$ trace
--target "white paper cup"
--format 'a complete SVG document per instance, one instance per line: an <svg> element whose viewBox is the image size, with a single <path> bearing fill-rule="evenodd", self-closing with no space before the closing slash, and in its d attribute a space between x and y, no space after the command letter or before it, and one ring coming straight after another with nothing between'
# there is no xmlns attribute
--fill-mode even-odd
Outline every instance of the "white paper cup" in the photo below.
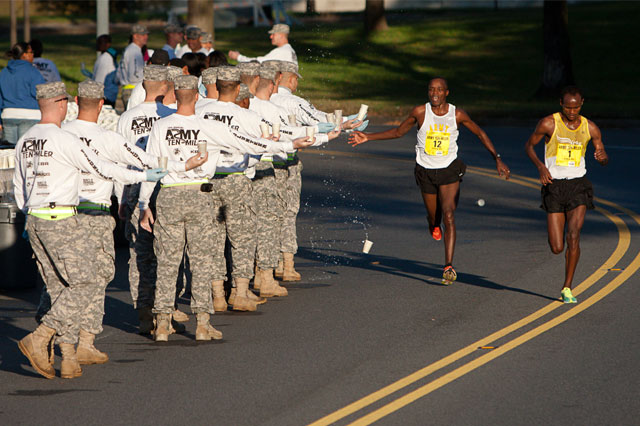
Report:
<svg viewBox="0 0 640 426"><path fill-rule="evenodd" d="M9 168L15 168L15 159L13 155L12 155L4 157L6 158L6 167Z"/></svg>
<svg viewBox="0 0 640 426"><path fill-rule="evenodd" d="M268 138L270 133L269 132L269 125L266 123L260 123L260 126L263 139L264 138Z"/></svg>
<svg viewBox="0 0 640 426"><path fill-rule="evenodd" d="M207 152L207 142L198 142L197 147L198 145L198 150L199 154L203 154Z"/></svg>
<svg viewBox="0 0 640 426"><path fill-rule="evenodd" d="M313 138L315 133L315 127L311 126L307 127L306 128L306 133L307 137Z"/></svg>
<svg viewBox="0 0 640 426"><path fill-rule="evenodd" d="M158 167L164 170L167 170L168 161L168 157L163 157L159 156L158 159Z"/></svg>
<svg viewBox="0 0 640 426"><path fill-rule="evenodd" d="M290 114L292 115L288 115L288 119L290 126L295 127L297 126L297 122L296 117L294 114Z"/></svg>
<svg viewBox="0 0 640 426"><path fill-rule="evenodd" d="M342 123L343 115L342 110L335 110L334 113L334 123L337 125L335 126L340 126Z"/></svg>
<svg viewBox="0 0 640 426"><path fill-rule="evenodd" d="M276 123L278 122L272 124L272 132L274 137L279 137L280 135L280 123Z"/></svg>
<svg viewBox="0 0 640 426"><path fill-rule="evenodd" d="M367 113L368 109L368 105L362 103L356 121L362 121Z"/></svg>
<svg viewBox="0 0 640 426"><path fill-rule="evenodd" d="M4 169L8 168L8 157L3 155L1 155L0 158L0 169Z"/></svg>
<svg viewBox="0 0 640 426"><path fill-rule="evenodd" d="M363 253L368 254L371 248L372 248L373 242L365 239L363 249Z"/></svg>
<svg viewBox="0 0 640 426"><path fill-rule="evenodd" d="M327 122L331 123L335 123L335 115L332 113L327 113Z"/></svg>

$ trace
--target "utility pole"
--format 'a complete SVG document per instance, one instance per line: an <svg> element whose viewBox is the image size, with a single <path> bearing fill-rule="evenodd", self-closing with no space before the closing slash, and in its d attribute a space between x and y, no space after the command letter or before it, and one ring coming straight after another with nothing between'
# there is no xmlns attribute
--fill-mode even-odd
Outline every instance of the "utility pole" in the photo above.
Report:
<svg viewBox="0 0 640 426"><path fill-rule="evenodd" d="M104 34L109 34L109 0L96 0L96 38ZM96 56L100 56L101 52L96 52Z"/></svg>
<svg viewBox="0 0 640 426"><path fill-rule="evenodd" d="M10 18L11 22L10 29L10 48L17 43L17 19L16 0L10 0Z"/></svg>
<svg viewBox="0 0 640 426"><path fill-rule="evenodd" d="M31 34L30 21L29 10L30 0L24 0L23 2L24 16L23 28L24 40L25 42L29 42L31 39Z"/></svg>

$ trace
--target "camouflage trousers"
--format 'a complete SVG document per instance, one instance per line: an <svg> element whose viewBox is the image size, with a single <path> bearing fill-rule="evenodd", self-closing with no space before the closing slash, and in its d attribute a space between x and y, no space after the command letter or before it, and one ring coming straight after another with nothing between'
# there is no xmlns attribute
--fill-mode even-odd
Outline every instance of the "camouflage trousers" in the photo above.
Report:
<svg viewBox="0 0 640 426"><path fill-rule="evenodd" d="M231 246L231 274L233 278L244 278L251 279L254 274L254 265L256 245L255 224L252 188L251 180L243 174L229 175L223 177L219 175L211 180L213 187L212 197L214 207L219 205L219 211L215 212L214 222L222 231L223 236L216 239L213 253L216 259L215 276L223 273L226 277L226 266L217 259L224 258L225 237L224 230Z"/></svg>
<svg viewBox="0 0 640 426"><path fill-rule="evenodd" d="M154 249L158 262L155 296L154 313L170 313L174 310L176 293L176 281L179 269L184 253L188 254L192 277L191 286L191 309L193 313L204 312L214 314L211 287L213 275L212 247L216 237L213 216L213 204L210 194L201 192L199 184L161 188L156 203L156 218L154 226Z"/></svg>
<svg viewBox="0 0 640 426"><path fill-rule="evenodd" d="M140 213L137 205L138 197L139 185L130 185L126 187L125 196L125 200L128 210L128 219L125 225L125 236L129 244L129 279L130 291L134 308L149 307L153 307L156 277L157 262L153 248L153 242L154 238L153 234L139 227Z"/></svg>
<svg viewBox="0 0 640 426"><path fill-rule="evenodd" d="M278 186L281 192L284 203L284 212L280 236L281 242L280 251L284 253L296 253L298 249L296 227L296 221L300 206L300 199L302 183L302 178L301 173L303 169L302 161L298 160L297 164L288 165L288 175L279 177L281 179L286 178L285 182L278 182Z"/></svg>
<svg viewBox="0 0 640 426"><path fill-rule="evenodd" d="M271 162L261 162L256 165L256 175L252 181L252 188L255 210L256 234L256 261L259 268L264 269L271 269L277 267L280 254L280 231L282 224L284 204L276 185L275 173Z"/></svg>
<svg viewBox="0 0 640 426"><path fill-rule="evenodd" d="M80 328L98 335L102 330L102 318L104 314L104 293L106 286L113 278L115 270L114 263L115 256L112 233L115 225L113 219L107 214L96 217L82 214L65 219L54 221L29 216L27 223L27 230L32 248L36 257L38 267L46 287L47 296L38 311L45 312L41 323L56 330L57 342L76 344Z"/></svg>

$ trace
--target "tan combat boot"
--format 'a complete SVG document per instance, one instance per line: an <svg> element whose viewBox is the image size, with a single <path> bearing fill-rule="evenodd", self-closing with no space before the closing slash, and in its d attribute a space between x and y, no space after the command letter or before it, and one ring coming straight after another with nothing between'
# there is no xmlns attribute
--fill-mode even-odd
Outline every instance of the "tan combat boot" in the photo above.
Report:
<svg viewBox="0 0 640 426"><path fill-rule="evenodd" d="M260 290L260 297L282 297L288 295L287 289L279 285L278 281L273 278L273 269L259 269L259 273L262 278L262 286Z"/></svg>
<svg viewBox="0 0 640 426"><path fill-rule="evenodd" d="M257 296L253 291L249 290L247 290L247 298L252 301L259 305L263 304L267 302L267 300L266 298Z"/></svg>
<svg viewBox="0 0 640 426"><path fill-rule="evenodd" d="M294 268L294 253L283 253L284 262L283 266L283 270L282 281L288 282L293 281L301 281L301 276Z"/></svg>
<svg viewBox="0 0 640 426"><path fill-rule="evenodd" d="M224 282L223 280L214 280L212 284L213 304L215 312L223 312L227 310L228 305L225 299Z"/></svg>
<svg viewBox="0 0 640 426"><path fill-rule="evenodd" d="M200 341L217 340L221 340L223 336L222 332L214 328L209 322L210 316L208 313L202 312L196 313L197 323L196 336L196 340Z"/></svg>
<svg viewBox="0 0 640 426"><path fill-rule="evenodd" d="M55 373L49 351L49 344L55 333L55 329L48 327L41 323L34 331L26 336L17 343L21 351L28 359L34 369L40 374L46 378L51 379L55 377Z"/></svg>
<svg viewBox="0 0 640 426"><path fill-rule="evenodd" d="M170 334L172 334L172 321L171 314L161 313L156 314L156 326L154 334L154 340L158 342L158 341L167 342Z"/></svg>
<svg viewBox="0 0 640 426"><path fill-rule="evenodd" d="M278 261L278 265L275 270L274 273L275 278L279 280L282 280L284 269L284 265L282 253L280 253L280 257Z"/></svg>
<svg viewBox="0 0 640 426"><path fill-rule="evenodd" d="M137 307L138 312L139 322L139 334L145 335L152 334L155 327L155 320L152 311L151 307Z"/></svg>
<svg viewBox="0 0 640 426"><path fill-rule="evenodd" d="M254 290L260 290L260 289L262 282L261 276L259 274L259 269L257 265L256 264L254 272L253 287Z"/></svg>
<svg viewBox="0 0 640 426"><path fill-rule="evenodd" d="M76 349L74 344L64 343L60 343L59 346L61 350L62 355L62 359L60 372L61 378L69 379L78 377L82 376L82 370L78 361L76 354Z"/></svg>
<svg viewBox="0 0 640 426"><path fill-rule="evenodd" d="M79 333L79 341L76 354L79 364L83 365L94 364L103 364L108 362L109 358L107 354L100 351L94 346L95 335L86 331L81 329Z"/></svg>
<svg viewBox="0 0 640 426"><path fill-rule="evenodd" d="M175 309L172 314L172 318L174 321L181 322L189 322L189 315L183 312L178 309Z"/></svg>
<svg viewBox="0 0 640 426"><path fill-rule="evenodd" d="M236 287L232 287L231 290L230 295L228 300L228 304L233 306L237 292L237 291Z"/></svg>
<svg viewBox="0 0 640 426"><path fill-rule="evenodd" d="M248 298L249 279L245 278L233 278L236 285L236 292L233 305L232 305L234 310L243 311L257 311L257 304L253 301Z"/></svg>

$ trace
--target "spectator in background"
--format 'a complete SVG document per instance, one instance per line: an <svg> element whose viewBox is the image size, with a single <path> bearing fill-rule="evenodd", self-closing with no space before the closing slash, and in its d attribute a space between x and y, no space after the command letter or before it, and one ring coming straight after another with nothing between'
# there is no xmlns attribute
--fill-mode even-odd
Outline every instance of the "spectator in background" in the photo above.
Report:
<svg viewBox="0 0 640 426"><path fill-rule="evenodd" d="M218 50L214 51L208 55L208 67L216 67L224 65L228 65L228 62L224 53Z"/></svg>
<svg viewBox="0 0 640 426"><path fill-rule="evenodd" d="M178 48L176 51L176 56L181 58L187 53L203 53L208 56L209 52L205 49L204 49L200 41L200 39L202 32L199 27L191 26L186 28L185 33L186 41L186 45Z"/></svg>
<svg viewBox="0 0 640 426"><path fill-rule="evenodd" d="M114 107L119 89L116 77L116 63L117 53L115 49L111 47L112 40L110 35L104 34L98 37L96 41L96 51L101 53L94 64L93 75L86 75L96 81L104 85L104 89L105 103Z"/></svg>
<svg viewBox="0 0 640 426"><path fill-rule="evenodd" d="M132 26L131 35L131 42L124 51L120 64L118 68L117 77L122 88L121 94L123 106L127 105L128 100L135 85L143 80L143 71L145 62L142 49L148 41L149 33L145 26L138 24Z"/></svg>
<svg viewBox="0 0 640 426"><path fill-rule="evenodd" d="M42 42L38 39L34 39L29 42L32 48L34 57L33 64L40 72L47 83L57 81L61 81L61 77L57 68L53 61L41 57L43 52L43 46Z"/></svg>
<svg viewBox="0 0 640 426"><path fill-rule="evenodd" d="M277 60L289 62L293 62L297 65L298 63L297 56L293 48L289 43L288 38L290 31L290 27L285 24L275 24L268 33L270 35L271 45L277 46L266 55L258 57L248 57L241 54L237 51L228 51L228 57L239 62L248 62L257 61L261 63L268 60Z"/></svg>
<svg viewBox="0 0 640 426"><path fill-rule="evenodd" d="M15 146L20 137L31 127L40 121L41 116L39 106L36 97L36 85L45 83L43 76L33 65L33 51L30 45L24 42L18 42L6 53L9 58L7 67L0 72L0 115L2 122L1 128L4 132L4 139Z"/></svg>
<svg viewBox="0 0 640 426"><path fill-rule="evenodd" d="M213 46L213 39L212 34L205 32L201 32L200 42L202 46L202 48L207 52L202 52L208 55L214 51Z"/></svg>
<svg viewBox="0 0 640 426"><path fill-rule="evenodd" d="M176 57L175 51L178 45L183 38L183 34L182 30L178 25L172 24L168 24L164 29L166 37L166 44L161 48L168 53L170 60Z"/></svg>

